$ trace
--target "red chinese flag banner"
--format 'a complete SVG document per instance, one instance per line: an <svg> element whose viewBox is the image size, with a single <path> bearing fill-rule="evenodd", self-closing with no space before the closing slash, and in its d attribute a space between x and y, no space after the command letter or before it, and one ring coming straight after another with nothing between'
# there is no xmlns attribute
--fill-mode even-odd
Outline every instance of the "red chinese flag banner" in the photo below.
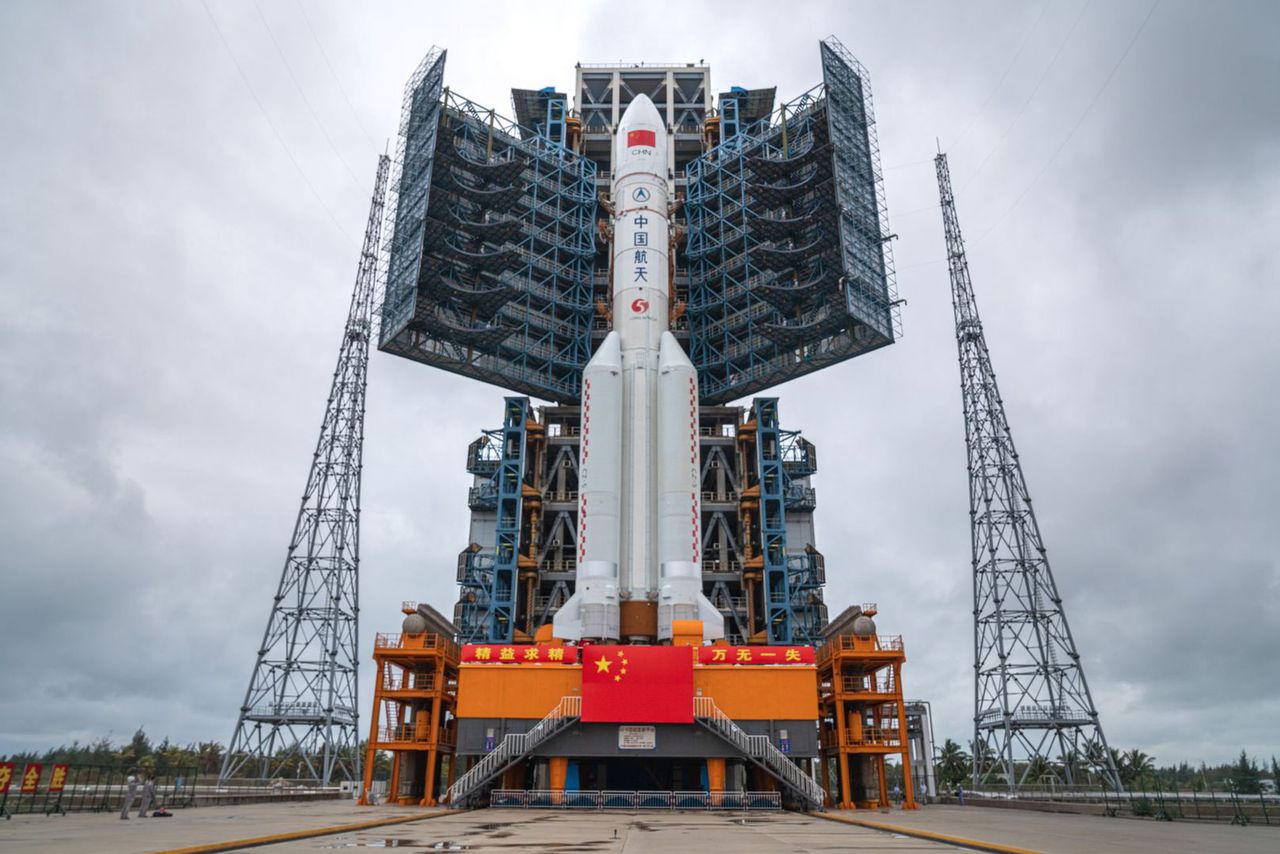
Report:
<svg viewBox="0 0 1280 854"><path fill-rule="evenodd" d="M64 791L68 774L69 765L65 764L53 764L52 769L48 792L53 793L60 793Z"/></svg>
<svg viewBox="0 0 1280 854"><path fill-rule="evenodd" d="M582 683L582 722L693 723L693 655L689 647L617 646L592 645L583 649Z"/></svg>
<svg viewBox="0 0 1280 854"><path fill-rule="evenodd" d="M24 794L34 794L37 790L38 784L42 774L43 769L43 765L38 763L27 763L24 769L21 784L20 792Z"/></svg>
<svg viewBox="0 0 1280 854"><path fill-rule="evenodd" d="M627 137L627 147L645 146L652 147L656 147L656 132L652 130L633 130L628 132Z"/></svg>
<svg viewBox="0 0 1280 854"><path fill-rule="evenodd" d="M9 790L15 767L14 762L0 762L0 794L6 794Z"/></svg>

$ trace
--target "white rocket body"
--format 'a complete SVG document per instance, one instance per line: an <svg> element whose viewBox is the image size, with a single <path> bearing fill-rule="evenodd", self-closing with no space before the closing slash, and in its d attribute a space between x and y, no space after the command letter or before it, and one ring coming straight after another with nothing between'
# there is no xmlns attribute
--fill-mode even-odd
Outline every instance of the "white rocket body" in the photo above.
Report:
<svg viewBox="0 0 1280 854"><path fill-rule="evenodd" d="M619 640L619 601L657 601L659 641L670 639L672 620L702 619L705 639L723 638L723 617L702 594L697 374L669 328L669 222L666 126L650 99L640 94L627 108L616 132L613 156L613 328L584 370L579 478L578 562L575 593L554 617L554 635L565 639Z"/></svg>

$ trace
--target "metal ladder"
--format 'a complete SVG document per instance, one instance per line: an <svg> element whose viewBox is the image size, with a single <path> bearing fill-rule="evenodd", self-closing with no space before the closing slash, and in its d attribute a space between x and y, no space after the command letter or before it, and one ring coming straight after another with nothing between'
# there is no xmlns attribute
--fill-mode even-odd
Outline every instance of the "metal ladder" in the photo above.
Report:
<svg viewBox="0 0 1280 854"><path fill-rule="evenodd" d="M694 715L699 722L737 748L741 753L757 762L815 808L822 809L825 794L821 786L772 744L768 736L747 734L717 707L712 697L694 697Z"/></svg>
<svg viewBox="0 0 1280 854"><path fill-rule="evenodd" d="M523 758L537 746L565 729L581 717L581 696L565 696L555 708L529 730L519 734L507 734L496 748L487 754L452 785L447 792L447 801L451 806L458 807L465 805L465 801L485 784Z"/></svg>

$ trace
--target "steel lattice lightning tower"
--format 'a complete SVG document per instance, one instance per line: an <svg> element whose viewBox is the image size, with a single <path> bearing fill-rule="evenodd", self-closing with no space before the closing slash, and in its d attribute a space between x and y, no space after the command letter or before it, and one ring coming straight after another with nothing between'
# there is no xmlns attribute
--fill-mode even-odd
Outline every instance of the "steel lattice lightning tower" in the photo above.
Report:
<svg viewBox="0 0 1280 854"><path fill-rule="evenodd" d="M977 308L954 202L946 156L940 153L935 159L947 247L961 376L969 475L975 623L975 727L972 768L974 785L1007 784L1010 790L1051 779L1068 784L1082 783L1085 769L1118 790L1119 782L1054 580L996 381Z"/></svg>
<svg viewBox="0 0 1280 854"><path fill-rule="evenodd" d="M359 522L366 383L379 244L390 158L379 159L374 193L347 322L308 480L258 657L220 775L223 781L250 767L261 779L277 776L287 763L295 763L312 778L326 785L334 778L359 779L357 674Z"/></svg>

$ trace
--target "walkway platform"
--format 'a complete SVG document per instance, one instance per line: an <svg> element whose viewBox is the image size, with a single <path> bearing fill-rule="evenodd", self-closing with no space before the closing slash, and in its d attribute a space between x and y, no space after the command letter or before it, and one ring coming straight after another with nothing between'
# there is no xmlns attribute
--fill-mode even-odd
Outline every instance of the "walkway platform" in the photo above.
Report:
<svg viewBox="0 0 1280 854"><path fill-rule="evenodd" d="M792 813L733 813L492 809L464 812L393 807L358 807L348 801L341 802L260 804L175 811L173 818L120 820L117 814L25 815L0 823L0 849L9 854L54 852L108 854L250 850L284 854L377 848L466 851L470 854L504 854L515 850L656 854L684 851L771 854L778 851L939 852L966 850L961 841L978 845L977 850L1082 854L1100 851L1122 851L1137 854L1187 854L1210 851L1222 854L1260 854L1280 851L1280 828L1166 822L934 805L914 812L892 811L827 812L821 816Z"/></svg>

